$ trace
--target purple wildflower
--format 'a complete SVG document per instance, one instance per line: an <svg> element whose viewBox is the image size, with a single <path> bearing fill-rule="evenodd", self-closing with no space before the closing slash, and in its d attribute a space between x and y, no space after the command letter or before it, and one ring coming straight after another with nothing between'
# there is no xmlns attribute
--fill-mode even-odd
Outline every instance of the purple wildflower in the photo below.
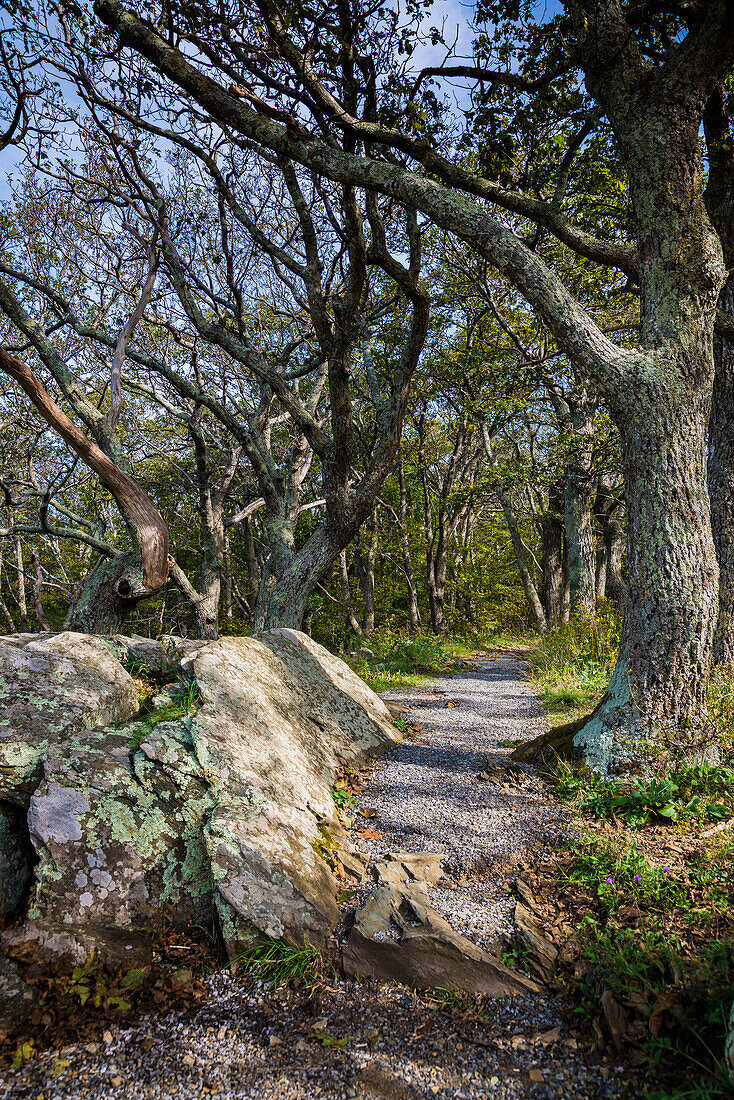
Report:
<svg viewBox="0 0 734 1100"><path fill-rule="evenodd" d="M634 876L634 880L638 882L641 881L641 877L638 873Z"/></svg>
<svg viewBox="0 0 734 1100"><path fill-rule="evenodd" d="M614 881L614 877L612 876L608 876L604 881L608 884L612 884Z"/></svg>

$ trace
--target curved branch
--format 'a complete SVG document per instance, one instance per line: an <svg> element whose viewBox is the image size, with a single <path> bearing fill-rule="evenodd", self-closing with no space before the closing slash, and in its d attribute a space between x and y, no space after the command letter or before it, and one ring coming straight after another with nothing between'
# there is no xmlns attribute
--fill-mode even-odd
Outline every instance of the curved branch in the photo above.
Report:
<svg viewBox="0 0 734 1100"><path fill-rule="evenodd" d="M112 494L131 533L139 546L143 587L148 594L160 590L168 576L168 530L164 520L147 495L134 479L125 473L69 419L28 366L0 347L0 369L16 381L51 428L72 448Z"/></svg>

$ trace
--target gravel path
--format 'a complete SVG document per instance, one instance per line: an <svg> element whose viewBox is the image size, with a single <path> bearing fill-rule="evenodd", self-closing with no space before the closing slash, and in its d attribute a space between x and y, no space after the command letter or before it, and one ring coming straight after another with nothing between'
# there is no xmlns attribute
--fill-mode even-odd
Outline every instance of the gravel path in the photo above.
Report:
<svg viewBox="0 0 734 1100"><path fill-rule="evenodd" d="M0 1081L0 1100L175 1100L215 1096L224 1100L454 1100L636 1100L643 1091L613 1063L583 1054L581 1038L557 1001L546 995L490 1003L488 1014L477 1020L442 1011L402 987L334 979L313 997L293 990L273 993L223 971L207 980L211 997L199 1007L142 1018L126 1029L112 1024L99 1041L43 1053ZM410 717L422 725L418 740L405 743L376 764L359 802L377 811L373 823L382 838L372 848L444 851L456 887L433 891L433 902L455 927L483 943L492 943L507 927L508 908L506 885L514 865L545 844L557 843L565 825L557 810L544 801L538 780L520 775L517 787L478 778L487 763L508 753L497 742L531 736L543 728L543 715L515 659L503 655L461 675L394 698L411 706Z"/></svg>
<svg viewBox="0 0 734 1100"><path fill-rule="evenodd" d="M456 929L486 947L499 947L501 936L511 931L513 902L506 889L509 874L526 856L537 857L539 849L562 842L568 815L548 804L542 783L527 769L518 775L506 770L512 742L536 737L547 728L544 713L525 676L523 663L511 654L477 662L472 669L449 679L437 680L411 692L386 692L384 698L410 707L409 719L420 724L418 739L404 742L375 768L357 804L377 812L370 824L381 834L381 841L367 845L374 854L392 850L445 852L444 864L454 882L453 889L432 889L431 903ZM482 779L488 761L498 774L498 782Z"/></svg>

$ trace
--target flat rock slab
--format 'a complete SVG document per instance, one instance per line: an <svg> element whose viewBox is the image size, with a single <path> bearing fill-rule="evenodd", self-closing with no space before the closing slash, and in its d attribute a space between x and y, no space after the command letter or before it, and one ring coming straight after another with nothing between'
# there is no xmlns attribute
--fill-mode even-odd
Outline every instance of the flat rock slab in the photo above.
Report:
<svg viewBox="0 0 734 1100"><path fill-rule="evenodd" d="M541 990L536 983L508 969L499 960L456 932L427 903L425 891L405 890L388 883L380 884L355 915L355 922L343 951L343 965L346 974L397 981L416 988L428 989L443 988L471 994L498 997L535 993Z"/></svg>

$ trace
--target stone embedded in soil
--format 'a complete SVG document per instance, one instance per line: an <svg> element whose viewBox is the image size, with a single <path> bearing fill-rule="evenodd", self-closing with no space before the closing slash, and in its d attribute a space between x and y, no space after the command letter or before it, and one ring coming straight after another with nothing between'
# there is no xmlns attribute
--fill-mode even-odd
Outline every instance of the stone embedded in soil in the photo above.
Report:
<svg viewBox="0 0 734 1100"><path fill-rule="evenodd" d="M342 957L345 974L391 980L422 989L446 988L475 995L502 997L538 992L540 987L533 981L511 971L498 960L455 931L428 905L425 891L383 882L357 911Z"/></svg>
<svg viewBox="0 0 734 1100"><path fill-rule="evenodd" d="M516 936L521 946L528 952L526 960L530 972L536 977L545 982L550 981L556 971L558 955L558 950L551 940L545 935L542 927L536 915L520 901L515 908L514 918L515 922Z"/></svg>
<svg viewBox="0 0 734 1100"><path fill-rule="evenodd" d="M38 995L35 989L24 981L22 969L15 961L0 955L0 1040L15 1034L20 1031L32 1015L38 1000Z"/></svg>

